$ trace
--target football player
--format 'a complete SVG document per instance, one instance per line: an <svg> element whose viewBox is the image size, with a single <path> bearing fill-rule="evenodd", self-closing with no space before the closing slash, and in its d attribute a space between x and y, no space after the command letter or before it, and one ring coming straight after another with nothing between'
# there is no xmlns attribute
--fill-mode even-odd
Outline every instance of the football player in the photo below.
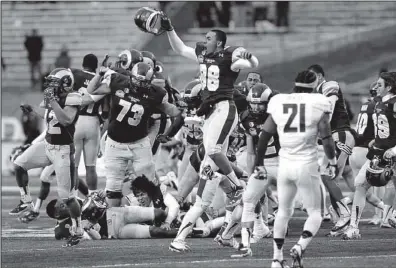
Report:
<svg viewBox="0 0 396 268"><path fill-rule="evenodd" d="M76 131L74 137L74 141L76 150L75 154L76 172L76 177L78 177L78 168L80 161L81 154L84 153L84 161L86 172L86 181L88 186L89 192L93 191L97 189L97 179L96 164L99 147L100 137L100 118L102 115L107 118L108 108L104 108L104 96L96 95L89 95L86 89L90 81L95 75L98 64L98 60L96 56L92 54L88 54L83 58L82 70L78 69L72 69L75 79L76 87L75 89L84 96L89 96L94 101L82 107L79 113L79 118L76 124ZM101 109L103 115L99 114Z"/></svg>
<svg viewBox="0 0 396 268"><path fill-rule="evenodd" d="M278 171L278 153L280 148L278 135L276 134L270 140L266 150L265 159L267 174L266 179L261 177L251 176L248 182L247 187L243 195L242 230L241 229L242 243L242 257L251 256L252 252L250 248L250 238L252 234L256 217L262 221L262 215L255 215L255 208L259 203L260 198L262 198L270 184L275 184ZM251 108L241 114L241 123L246 132L247 146L248 155L247 160L248 173L251 174L253 171L256 154L256 150L260 133L265 121L269 115L267 112L268 103L272 97L278 94L266 85L261 83L256 83L248 92L247 99ZM269 236L271 233L266 225L262 222L262 236Z"/></svg>
<svg viewBox="0 0 396 268"><path fill-rule="evenodd" d="M240 82L236 88L238 90L244 95L247 96L250 90L254 85L258 83L262 83L262 77L259 73L255 72L249 72L245 81Z"/></svg>
<svg viewBox="0 0 396 268"><path fill-rule="evenodd" d="M181 113L177 107L165 101L166 91L162 88L155 86L150 83L153 77L154 71L147 63L139 62L132 67L131 76L126 76L102 66L100 71L91 81L87 89L90 94L98 95L105 94L111 94L112 98L108 131L107 136L105 153L106 173L106 190L110 207L119 206L122 198L122 187L124 178L127 170L128 162L132 161L132 167L136 177L144 173L150 180L154 180L154 164L150 141L148 137L148 121L152 114L159 111L165 113L174 119L173 123L164 134L157 136L157 139L161 142L166 142L177 133L183 123L183 119ZM97 84L102 78L102 81L98 87Z"/></svg>
<svg viewBox="0 0 396 268"><path fill-rule="evenodd" d="M370 97L368 101L362 104L358 117L356 126L355 130L358 135L356 139L356 144L350 157L349 158L350 165L353 171L355 179L366 160L366 156L368 152L368 145L375 138L374 131L374 126L373 115L376 102L380 100L380 97L377 96L377 92L376 81L370 87ZM384 204L380 199L379 202L374 202L374 204L380 208L375 207L376 212L373 218L369 221L369 225L370 224L376 225L381 223L382 216L382 212L384 209ZM368 191L366 195L367 201L373 204L373 199L383 198L385 187L376 187L373 189L383 189L381 196L377 196L375 192ZM353 193L355 190L353 188Z"/></svg>
<svg viewBox="0 0 396 268"><path fill-rule="evenodd" d="M81 201L84 230L84 237L90 240L94 240L110 238L115 239L131 239L154 238L168 238L176 236L176 229L166 229L147 224L157 220L162 221L165 216L165 211L151 207L131 206L109 208L105 200L106 194L100 190L98 192L94 192L83 201ZM52 200L46 207L48 216L57 220L57 224L54 230L56 239L67 239L70 235L68 226L70 223L70 215L65 207L60 204L58 200Z"/></svg>
<svg viewBox="0 0 396 268"><path fill-rule="evenodd" d="M355 142L354 135L350 126L349 117L345 104L343 94L338 83L335 81L326 81L323 68L319 65L316 64L309 67L308 70L313 71L318 77L319 82L315 91L329 98L332 105L332 113L330 117L331 121L331 129L333 137L336 143L337 153L337 163L340 175L347 175L343 174L347 159L351 155ZM322 180L330 195L330 199L333 207L338 213L340 217L335 226L331 229L330 236L336 236L341 234L349 224L350 211L348 207L349 199L348 197L344 197L339 186L333 180L329 180L329 176L323 176ZM327 161L324 157L319 160L322 168L326 168L327 165ZM348 175L353 176L351 171Z"/></svg>
<svg viewBox="0 0 396 268"><path fill-rule="evenodd" d="M369 150L366 161L360 170L355 180L355 185L356 189L354 195L350 224L342 237L344 239L356 239L361 237L358 226L365 204L365 199L366 193L371 186L377 187L387 185L387 187L392 187L392 183L388 183L392 178L394 167L393 161L395 160L396 152L396 97L396 72L385 72L380 74L379 78L376 85L377 94L381 99L375 103L373 115L372 116L374 124L374 131L375 139L368 144ZM392 208L387 212L391 214ZM394 179L394 186L396 187Z"/></svg>
<svg viewBox="0 0 396 268"><path fill-rule="evenodd" d="M189 232L189 226L197 220L200 215L209 206L207 198L212 196L206 192L214 191L221 181L210 179L216 171L220 170L226 175L235 191L241 190L241 185L226 156L228 139L233 130L237 126L238 118L236 107L233 100L234 84L241 69L250 68L254 68L258 66L258 59L242 47L226 47L227 36L222 30L211 30L206 35L204 44L200 43L195 49L185 45L175 32L170 20L164 13L161 19L162 28L167 31L168 38L173 50L179 54L198 63L200 68L200 78L202 86L202 103L200 107L197 111L197 116L205 116L205 120L203 130L203 141L206 153L201 167L202 183L200 183L202 190L198 192L199 194L194 206L189 211L185 217L186 226L181 226L179 234L172 244L175 247L181 250L187 247L184 240Z"/></svg>
<svg viewBox="0 0 396 268"><path fill-rule="evenodd" d="M44 96L44 102L47 109L45 115L45 119L47 123L47 131L44 141L36 143L30 147L19 157L15 161L17 182L21 192L21 203L18 207L25 203L31 203L31 198L28 183L28 175L27 171L33 168L44 167L53 163L56 175L59 196L67 206L70 211L72 224L71 231L71 236L65 246L73 246L78 244L83 234L81 222L81 209L76 197L76 190L77 186L74 169L75 168L74 159L74 150L73 138L75 130L75 125L78 118L79 105L74 104L72 99L65 99L70 94L74 94L77 100L81 101L81 95L76 92L72 93L75 79L71 70L63 68L56 68L46 77Z"/></svg>
<svg viewBox="0 0 396 268"><path fill-rule="evenodd" d="M179 133L180 133L181 137L185 144L185 150L182 161L179 168L178 176L180 182L188 165L190 156L202 141L203 135L202 130L203 122L203 118L196 116L196 111L201 103L200 99L201 85L200 80L196 79L187 84L184 91L183 96L183 100L187 105L185 112L184 125Z"/></svg>
<svg viewBox="0 0 396 268"><path fill-rule="evenodd" d="M290 94L278 94L269 101L267 113L270 114L264 124L259 140L257 156L255 163L258 167L253 176L261 176L265 179L268 173L265 168L264 156L272 136L278 132L280 145L278 177L277 181L279 206L274 225L274 238L273 243L274 253L271 267L287 267L283 257L283 246L288 223L293 213L293 202L298 189L301 193L304 205L308 213L302 234L297 244L289 251L293 259L293 267L302 267L302 256L307 247L319 229L322 221L322 208L324 197L324 193L320 185L320 177L317 160L318 152L316 143L318 134L322 140L326 156L330 160L327 169L329 176L333 177L337 176L337 164L334 141L331 134L330 122L331 104L327 98L320 94L311 94L318 84L318 77L312 72L307 70L299 73L295 80L294 92Z"/></svg>

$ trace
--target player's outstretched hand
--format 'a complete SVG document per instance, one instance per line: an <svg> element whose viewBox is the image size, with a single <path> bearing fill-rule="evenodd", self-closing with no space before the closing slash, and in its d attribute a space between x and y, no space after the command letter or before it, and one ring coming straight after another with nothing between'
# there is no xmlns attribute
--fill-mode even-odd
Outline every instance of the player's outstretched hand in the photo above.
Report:
<svg viewBox="0 0 396 268"><path fill-rule="evenodd" d="M390 159L396 156L395 152L394 151L392 147L391 149L389 149L384 153L383 158L386 160Z"/></svg>
<svg viewBox="0 0 396 268"><path fill-rule="evenodd" d="M171 22L171 21L167 15L162 11L161 14L161 28L167 31L171 31L175 29L174 28Z"/></svg>
<svg viewBox="0 0 396 268"><path fill-rule="evenodd" d="M163 224L162 222L161 228L165 230L170 230L171 228L169 223L164 222Z"/></svg>

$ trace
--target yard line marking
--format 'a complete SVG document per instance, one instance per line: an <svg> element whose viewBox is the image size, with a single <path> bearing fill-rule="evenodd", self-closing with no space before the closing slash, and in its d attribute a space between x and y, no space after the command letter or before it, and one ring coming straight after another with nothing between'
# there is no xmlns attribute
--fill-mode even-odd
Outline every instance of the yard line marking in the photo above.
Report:
<svg viewBox="0 0 396 268"><path fill-rule="evenodd" d="M63 248L59 247L60 248L52 247L50 248L46 248L24 249L14 249L10 250L2 249L2 253L20 252L24 252L45 251L51 251L64 250ZM372 241L377 241L379 240L385 242L392 242L396 240L394 239L382 239L377 238L373 239L351 240L323 240L327 243L332 242L342 242L346 243L350 242L361 241L367 242ZM73 249L79 250L106 249L106 251L109 247L108 243L107 245L103 246L78 247L73 247ZM134 248L141 247L143 246L141 245L136 245L134 246L123 246L123 248ZM151 247L151 245L146 245L142 247ZM396 255L386 255L389 256L395 256L396 258ZM115 239L113 240L109 240L112 241L118 241ZM288 244L292 244L291 240ZM376 256L380 256L378 255L373 255Z"/></svg>
<svg viewBox="0 0 396 268"><path fill-rule="evenodd" d="M143 263L139 264L135 263L113 264L109 265L105 265L87 266L94 268L100 268L123 267L128 267L147 266L151 266L156 265L160 266L164 265L191 264L202 264L224 262L244 262L249 261L247 262L258 261L272 261L272 258L262 258L236 259L228 258L226 259L216 259L208 260L186 261L181 261L159 262ZM325 259L330 260L348 259L375 258L382 258L386 257L387 258L391 257L392 258L396 258L396 255L364 255L362 256L340 256L338 257L334 256L312 257L304 257L305 260L321 260ZM80 266L83 267L88 267L86 266Z"/></svg>

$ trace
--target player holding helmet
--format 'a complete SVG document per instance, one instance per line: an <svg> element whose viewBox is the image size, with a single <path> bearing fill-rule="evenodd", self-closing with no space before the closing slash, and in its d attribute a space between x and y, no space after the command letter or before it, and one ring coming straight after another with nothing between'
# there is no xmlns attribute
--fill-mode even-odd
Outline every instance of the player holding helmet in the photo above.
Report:
<svg viewBox="0 0 396 268"><path fill-rule="evenodd" d="M31 203L31 199L28 184L28 176L27 171L33 168L44 167L53 163L55 169L59 196L69 209L72 223L71 232L72 236L64 246L73 246L79 243L83 233L81 223L81 209L79 204L76 199L76 185L74 155L75 151L73 141L75 126L78 116L79 104L77 104L81 97L80 93L72 93L75 81L73 74L70 69L61 68L57 68L48 75L45 82L44 101L46 109L45 118L48 127L44 141L38 142L29 147L24 153L15 160L17 182L21 192L21 203L15 210L20 210L25 203ZM66 99L67 95L74 94L76 98L70 98Z"/></svg>
<svg viewBox="0 0 396 268"><path fill-rule="evenodd" d="M374 131L375 139L369 145L369 150L366 161L355 179L355 184L356 188L354 196L350 225L343 235L343 239L355 239L360 238L360 234L358 226L365 204L365 198L367 190L372 186L379 187L389 184L394 172L394 162L396 154L396 72L386 72L380 74L376 86L377 94L381 98L375 105L372 117L374 122ZM395 181L393 181L395 187Z"/></svg>
<svg viewBox="0 0 396 268"><path fill-rule="evenodd" d="M194 48L185 45L180 39L174 30L170 20L163 12L161 15L161 27L166 30L171 46L177 53L198 63L200 68L200 79L202 86L202 103L200 107L197 111L197 116L205 116L205 120L203 130L203 141L206 153L201 168L201 177L202 181L196 204L186 215L183 222L189 226L181 226L178 236L171 245L181 250L186 247L184 240L189 232L192 225L209 205L206 197L212 196L206 192L212 192L212 187L217 188L219 180L210 180L215 171L221 170L223 174L225 174L235 191L240 190L241 185L228 160L226 154L228 147L228 138L237 124L238 119L236 106L233 100L234 88L234 83L238 76L241 69L250 68L254 68L258 66L258 59L242 47L226 47L227 36L222 30L212 30L207 33L205 39L205 43L200 43Z"/></svg>
<svg viewBox="0 0 396 268"><path fill-rule="evenodd" d="M102 67L99 73L92 80L87 90L91 94L111 94L112 98L107 140L105 153L106 165L106 188L108 200L110 207L119 206L121 201L123 180L127 170L128 162L131 161L136 176L144 174L152 181L154 178L154 165L150 141L148 137L148 121L152 114L159 111L165 113L174 119L173 123L166 132L166 133L157 137L160 142L165 142L175 135L181 126L183 121L180 111L174 106L163 100L166 94L165 90L150 83L153 77L154 71L147 63L139 62L132 67L131 76L126 76L115 72L106 67ZM100 86L96 86L100 79L102 79Z"/></svg>

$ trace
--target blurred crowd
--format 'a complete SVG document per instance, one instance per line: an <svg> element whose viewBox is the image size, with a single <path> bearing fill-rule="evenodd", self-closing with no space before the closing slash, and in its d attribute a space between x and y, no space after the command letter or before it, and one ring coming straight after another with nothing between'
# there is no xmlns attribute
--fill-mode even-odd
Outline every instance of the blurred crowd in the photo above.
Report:
<svg viewBox="0 0 396 268"><path fill-rule="evenodd" d="M202 28L221 27L255 27L257 28L264 23L268 25L272 25L274 27L287 29L289 26L289 1L265 2L257 2L239 1L235 2L227 1L206 1L200 2L196 13L197 26Z"/></svg>

